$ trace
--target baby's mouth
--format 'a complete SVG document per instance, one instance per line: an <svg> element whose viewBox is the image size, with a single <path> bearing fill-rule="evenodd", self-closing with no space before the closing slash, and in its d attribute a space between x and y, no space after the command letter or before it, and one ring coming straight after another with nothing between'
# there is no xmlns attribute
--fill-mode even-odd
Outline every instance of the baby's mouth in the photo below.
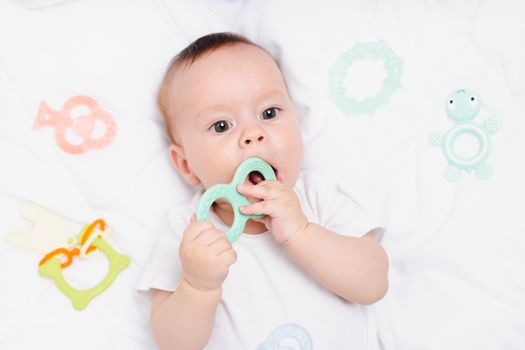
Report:
<svg viewBox="0 0 525 350"><path fill-rule="evenodd" d="M252 184L256 185L261 182L265 180L264 176L258 171L253 171L248 174L248 179ZM277 173L277 171L272 165L272 168L277 178L278 171Z"/></svg>
<svg viewBox="0 0 525 350"><path fill-rule="evenodd" d="M264 181L264 178L262 174L258 171L252 171L251 173L250 171L248 178L251 183L255 185L256 185L261 182Z"/></svg>

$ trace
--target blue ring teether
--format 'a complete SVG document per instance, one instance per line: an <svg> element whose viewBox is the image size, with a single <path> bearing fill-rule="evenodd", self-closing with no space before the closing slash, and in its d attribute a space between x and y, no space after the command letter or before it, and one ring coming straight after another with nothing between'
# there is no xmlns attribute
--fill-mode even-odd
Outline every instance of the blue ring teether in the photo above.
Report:
<svg viewBox="0 0 525 350"><path fill-rule="evenodd" d="M239 238L248 220L254 218L261 218L265 215L251 215L241 214L239 207L250 204L250 202L236 190L237 185L242 184L246 178L251 172L256 171L260 172L263 176L265 180L276 180L275 174L271 166L259 158L254 157L246 160L239 166L230 184L218 184L211 187L204 193L200 200L196 214L197 220L207 220L210 209L213 203L218 199L225 199L231 204L234 214L234 218L233 223L230 229L226 234L230 242L233 243Z"/></svg>
<svg viewBox="0 0 525 350"><path fill-rule="evenodd" d="M290 347L280 345L286 342L285 340L290 340L300 346L297 349L302 350L313 350L313 343L310 335L307 330L297 324L291 323L279 325L276 329L275 328L264 342L258 346L257 350L288 350L293 349ZM296 349L296 346L292 348Z"/></svg>

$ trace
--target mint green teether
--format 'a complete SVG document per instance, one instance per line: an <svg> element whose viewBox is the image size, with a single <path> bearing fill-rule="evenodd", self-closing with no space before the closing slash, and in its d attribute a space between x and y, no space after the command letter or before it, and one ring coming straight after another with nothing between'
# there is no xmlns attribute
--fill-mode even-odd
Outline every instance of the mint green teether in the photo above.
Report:
<svg viewBox="0 0 525 350"><path fill-rule="evenodd" d="M234 218L232 226L226 234L231 243L237 241L244 229L246 223L249 219L256 218L261 218L265 215L247 215L240 212L240 207L250 204L246 197L237 192L236 187L244 182L246 178L251 172L256 171L260 172L263 176L265 180L276 180L275 174L271 166L259 158L255 157L246 160L239 166L230 184L218 184L211 187L204 193L199 203L196 214L197 220L207 220L210 209L213 203L218 199L225 199L231 204L234 214Z"/></svg>

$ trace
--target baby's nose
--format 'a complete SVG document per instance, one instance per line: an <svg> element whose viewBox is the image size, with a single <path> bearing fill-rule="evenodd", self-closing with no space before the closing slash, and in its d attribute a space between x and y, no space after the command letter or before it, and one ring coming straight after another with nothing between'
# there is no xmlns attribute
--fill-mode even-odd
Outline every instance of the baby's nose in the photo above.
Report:
<svg viewBox="0 0 525 350"><path fill-rule="evenodd" d="M244 138L244 144L247 145L251 144L253 142L257 141L262 143L264 141L265 137L262 135L258 135L260 136L252 137L248 137Z"/></svg>
<svg viewBox="0 0 525 350"><path fill-rule="evenodd" d="M249 146L254 144L263 143L266 141L267 136L264 131L260 128L258 127L254 127L247 130L246 130L242 136L241 141L241 147L244 147Z"/></svg>

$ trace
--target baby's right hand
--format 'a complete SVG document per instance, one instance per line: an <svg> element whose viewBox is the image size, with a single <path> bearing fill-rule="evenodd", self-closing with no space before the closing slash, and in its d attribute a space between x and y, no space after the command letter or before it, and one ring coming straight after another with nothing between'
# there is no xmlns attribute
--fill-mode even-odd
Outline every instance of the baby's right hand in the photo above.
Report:
<svg viewBox="0 0 525 350"><path fill-rule="evenodd" d="M203 291L207 291L219 289L227 276L229 271L229 267L236 261L237 256L225 233L215 228L212 224L207 221L196 221L193 215L190 222L183 235L182 241L179 248L179 254L182 266L184 280L196 289Z"/></svg>

